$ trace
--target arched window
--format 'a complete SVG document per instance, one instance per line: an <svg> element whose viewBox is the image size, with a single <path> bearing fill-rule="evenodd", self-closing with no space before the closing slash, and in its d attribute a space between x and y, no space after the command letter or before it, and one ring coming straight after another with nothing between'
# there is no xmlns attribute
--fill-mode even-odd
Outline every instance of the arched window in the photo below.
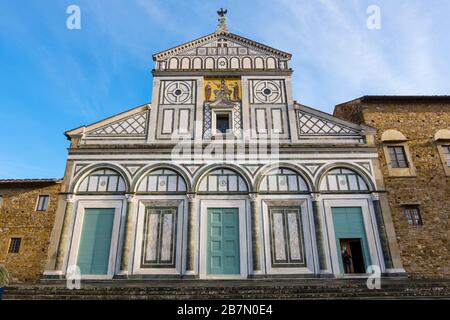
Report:
<svg viewBox="0 0 450 320"><path fill-rule="evenodd" d="M367 184L361 176L357 173L349 169L343 168L337 168L327 172L325 176L322 179L320 186L320 191L368 191L369 189Z"/></svg>
<svg viewBox="0 0 450 320"><path fill-rule="evenodd" d="M78 188L77 192L126 192L126 185L125 181L121 175L116 171L109 169L100 169L93 172L83 179Z"/></svg>
<svg viewBox="0 0 450 320"><path fill-rule="evenodd" d="M263 177L259 187L261 192L304 192L308 191L308 186L305 180L296 172L290 169L282 168L279 168L272 170Z"/></svg>
<svg viewBox="0 0 450 320"><path fill-rule="evenodd" d="M138 186L137 192L186 192L186 184L182 176L181 176L176 172L170 169L159 169L150 172L143 177Z"/></svg>
<svg viewBox="0 0 450 320"><path fill-rule="evenodd" d="M227 169L217 169L207 174L201 181L199 187L199 192L248 192L248 187L243 177L239 174L234 171Z"/></svg>

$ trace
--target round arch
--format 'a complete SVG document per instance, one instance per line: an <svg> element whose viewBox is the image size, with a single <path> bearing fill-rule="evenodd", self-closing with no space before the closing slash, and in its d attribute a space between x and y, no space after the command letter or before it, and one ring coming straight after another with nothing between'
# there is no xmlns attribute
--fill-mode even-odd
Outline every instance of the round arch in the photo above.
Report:
<svg viewBox="0 0 450 320"><path fill-rule="evenodd" d="M273 170L278 168L281 169L286 168L284 169L289 169L293 171L299 175L306 183L307 187L309 191L310 192L314 190L314 185L311 179L307 173L301 168L293 164L289 163L279 163L275 164L272 164L266 165L259 170L259 172L256 177L255 182L255 190L259 192L260 190L260 185L263 179L267 174Z"/></svg>
<svg viewBox="0 0 450 320"><path fill-rule="evenodd" d="M375 184L372 179L365 171L358 167L352 164L338 162L340 163L335 163L327 165L320 169L317 175L315 182L315 187L317 191L320 191L320 184L323 178L332 170L341 168L349 170L354 172L360 176L367 185L369 193L376 190Z"/></svg>
<svg viewBox="0 0 450 320"><path fill-rule="evenodd" d="M409 140L404 136L404 134L397 130L393 129L389 129L385 131L384 131L381 136L381 141L384 142L401 142Z"/></svg>
<svg viewBox="0 0 450 320"><path fill-rule="evenodd" d="M206 166L204 169L203 167L195 176L192 186L193 186L193 191L198 192L201 181L210 173L216 170L223 169L234 171L237 174L242 177L246 185L248 190L247 192L254 192L254 188L250 178L246 172L239 167L235 165L231 164L214 164Z"/></svg>
<svg viewBox="0 0 450 320"><path fill-rule="evenodd" d="M124 193L130 192L130 180L128 175L125 170L121 167L117 165L108 163L100 163L98 164L94 164L82 169L80 172L75 175L69 189L70 193L76 193L78 189L81 182L87 177L94 172L98 170L102 170L102 169L115 171L121 176L125 183L125 189Z"/></svg>
<svg viewBox="0 0 450 320"><path fill-rule="evenodd" d="M175 70L173 69L178 69L179 67L179 60L176 58L175 57L171 58L168 62L168 69Z"/></svg>
<svg viewBox="0 0 450 320"><path fill-rule="evenodd" d="M192 191L190 180L187 174L179 167L175 165L168 163L163 163L159 164L154 164L148 165L140 169L134 178L131 187L132 192L136 192L139 185L143 178L148 174L156 170L166 169L171 170L177 173L183 179L186 186L186 194Z"/></svg>

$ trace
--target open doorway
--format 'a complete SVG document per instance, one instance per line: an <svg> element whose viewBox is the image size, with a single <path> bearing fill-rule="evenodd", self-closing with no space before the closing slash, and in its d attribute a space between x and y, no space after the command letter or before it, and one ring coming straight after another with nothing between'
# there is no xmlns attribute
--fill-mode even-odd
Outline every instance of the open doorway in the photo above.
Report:
<svg viewBox="0 0 450 320"><path fill-rule="evenodd" d="M350 239L340 239L340 244L342 260L343 268L345 274L350 274L365 273L365 266L363 254L362 250L361 239L359 238L354 238Z"/></svg>

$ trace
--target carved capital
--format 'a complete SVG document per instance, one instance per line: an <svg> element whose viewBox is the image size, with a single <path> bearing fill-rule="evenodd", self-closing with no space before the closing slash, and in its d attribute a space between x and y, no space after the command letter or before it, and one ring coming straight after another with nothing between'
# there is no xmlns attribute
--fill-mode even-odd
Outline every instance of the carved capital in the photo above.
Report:
<svg viewBox="0 0 450 320"><path fill-rule="evenodd" d="M191 202L195 200L196 194L194 193L187 193L187 197L189 202Z"/></svg>
<svg viewBox="0 0 450 320"><path fill-rule="evenodd" d="M378 192L372 192L371 195L373 201L378 201L380 200L380 196Z"/></svg>
<svg viewBox="0 0 450 320"><path fill-rule="evenodd" d="M251 201L256 201L258 197L258 193L249 193L249 197Z"/></svg>
<svg viewBox="0 0 450 320"><path fill-rule="evenodd" d="M312 201L319 201L320 197L320 193L311 193Z"/></svg>
<svg viewBox="0 0 450 320"><path fill-rule="evenodd" d="M68 203L73 203L74 201L74 194L66 194L65 197L65 201Z"/></svg>
<svg viewBox="0 0 450 320"><path fill-rule="evenodd" d="M136 202L136 199L135 194L126 194L125 196L128 203L132 203Z"/></svg>

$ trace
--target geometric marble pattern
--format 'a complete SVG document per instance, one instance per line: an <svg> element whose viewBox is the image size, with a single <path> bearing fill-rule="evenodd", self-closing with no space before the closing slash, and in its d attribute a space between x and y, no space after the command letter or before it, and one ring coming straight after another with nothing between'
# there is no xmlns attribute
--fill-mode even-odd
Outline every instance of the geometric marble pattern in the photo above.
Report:
<svg viewBox="0 0 450 320"><path fill-rule="evenodd" d="M211 132L212 122L212 118L211 109L209 105L210 104L205 104L203 114L204 112L203 127L203 138L206 139L210 139L212 134Z"/></svg>
<svg viewBox="0 0 450 320"><path fill-rule="evenodd" d="M144 166L144 165L129 164L125 164L123 165L126 169L131 175L131 176L135 176L134 175L138 170Z"/></svg>
<svg viewBox="0 0 450 320"><path fill-rule="evenodd" d="M304 166L313 176L322 165L323 167L323 164L307 164Z"/></svg>
<svg viewBox="0 0 450 320"><path fill-rule="evenodd" d="M269 210L269 222L271 249L271 258L272 266L280 268L287 267L296 267L305 266L305 257L304 242L302 230L302 225L300 209L292 207L271 207Z"/></svg>
<svg viewBox="0 0 450 320"><path fill-rule="evenodd" d="M262 166L260 165L243 165L251 174L253 176L257 170Z"/></svg>
<svg viewBox="0 0 450 320"><path fill-rule="evenodd" d="M166 87L164 95L165 100L170 104L182 104L186 102L191 98L192 92L192 82L172 81L168 81Z"/></svg>
<svg viewBox="0 0 450 320"><path fill-rule="evenodd" d="M358 131L333 122L332 121L323 119L310 114L305 113L297 110L297 115L300 132L300 134L360 134Z"/></svg>
<svg viewBox="0 0 450 320"><path fill-rule="evenodd" d="M241 104L236 102L237 103L233 103L232 110L232 117L233 125L232 127L234 136L237 138L242 138L242 119ZM203 139L211 139L212 135L212 114L211 105L207 103L208 104L204 104L203 114L204 112L203 121Z"/></svg>
<svg viewBox="0 0 450 320"><path fill-rule="evenodd" d="M361 166L370 174L371 174L371 167L369 162L357 162L355 163Z"/></svg>
<svg viewBox="0 0 450 320"><path fill-rule="evenodd" d="M188 170L191 175L191 176L202 167L206 164L196 165L188 165L182 164L182 166Z"/></svg>
<svg viewBox="0 0 450 320"><path fill-rule="evenodd" d="M164 207L160 208L147 208L145 216L144 227L144 231L143 248L141 260L141 268L172 268L175 266L176 248L175 243L177 231L177 208Z"/></svg>
<svg viewBox="0 0 450 320"><path fill-rule="evenodd" d="M162 105L177 105L194 104L195 97L196 81L192 80L180 81L165 80L161 81L160 90L160 96L159 103Z"/></svg>
<svg viewBox="0 0 450 320"><path fill-rule="evenodd" d="M291 58L290 54L280 51L242 37L229 33L225 34L216 32L215 34L209 35L159 53L153 56L157 63L157 70L176 70L227 69L288 69L287 62Z"/></svg>
<svg viewBox="0 0 450 320"><path fill-rule="evenodd" d="M279 80L252 80L253 90L253 95L254 99L250 99L252 103L261 103L265 104L270 103L284 103L284 98L282 90L282 82Z"/></svg>
<svg viewBox="0 0 450 320"><path fill-rule="evenodd" d="M234 135L238 138L240 138L242 137L242 133L241 116L241 109L240 104L236 103L235 102L233 109L233 113L232 118L233 116L233 122L234 126L233 127L233 131Z"/></svg>
<svg viewBox="0 0 450 320"><path fill-rule="evenodd" d="M74 174L77 174L80 170L88 165L89 164L77 164L75 167Z"/></svg>
<svg viewBox="0 0 450 320"><path fill-rule="evenodd" d="M119 120L90 132L89 135L145 135L146 131L147 115L147 111L140 113L127 118Z"/></svg>

